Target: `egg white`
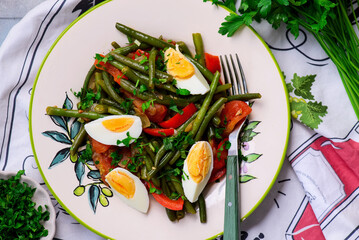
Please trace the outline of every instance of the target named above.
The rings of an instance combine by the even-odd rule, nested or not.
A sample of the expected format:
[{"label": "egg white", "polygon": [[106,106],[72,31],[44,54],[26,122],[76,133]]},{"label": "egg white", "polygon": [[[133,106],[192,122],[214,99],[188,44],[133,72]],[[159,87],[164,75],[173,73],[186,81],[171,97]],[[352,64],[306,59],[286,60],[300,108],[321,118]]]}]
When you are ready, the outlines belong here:
[{"label": "egg white", "polygon": [[129,199],[124,196],[120,193],[116,191],[116,190],[113,186],[112,187],[110,182],[106,180],[117,197],[119,197],[121,201],[122,201],[129,206],[141,212],[146,213],[147,213],[149,206],[149,199],[148,192],[146,188],[139,178],[127,170],[119,167],[114,169],[111,172],[106,175],[106,177],[110,174],[114,174],[118,172],[122,172],[126,174],[134,180],[135,184],[135,192],[133,198]]},{"label": "egg white", "polygon": [[186,89],[193,95],[201,94],[202,95],[206,93],[210,90],[210,87],[207,81],[202,74],[194,64],[186,57],[179,51],[178,45],[176,45],[176,51],[180,56],[184,58],[194,67],[195,73],[190,77],[186,79],[176,79],[176,87],[180,89]]},{"label": "egg white", "polygon": [[[122,140],[128,137],[127,131],[132,138],[138,138],[142,132],[142,125],[141,120],[139,117],[131,115],[112,115],[114,116],[109,116],[92,121],[84,125],[86,131],[90,137],[103,144],[107,145],[124,146],[123,142],[117,145],[117,140]],[[131,127],[127,130],[123,132],[115,132],[111,131],[104,127],[102,123],[104,120],[120,118],[125,118],[123,117],[129,118],[133,118],[134,121]],[[135,140],[131,140],[131,144],[132,142]]]},{"label": "egg white", "polygon": [[[187,164],[188,157],[184,162],[183,171],[182,184],[184,191],[185,196],[189,201],[193,203],[193,202],[197,201],[199,196],[207,184],[211,175],[213,168],[213,154],[212,149],[209,143],[205,141],[206,144],[208,144],[210,150],[211,156],[211,162],[209,170],[205,177],[203,178],[201,182],[197,183],[192,180],[188,169],[188,162]],[[190,151],[193,149],[198,142],[197,142],[191,147]]]}]

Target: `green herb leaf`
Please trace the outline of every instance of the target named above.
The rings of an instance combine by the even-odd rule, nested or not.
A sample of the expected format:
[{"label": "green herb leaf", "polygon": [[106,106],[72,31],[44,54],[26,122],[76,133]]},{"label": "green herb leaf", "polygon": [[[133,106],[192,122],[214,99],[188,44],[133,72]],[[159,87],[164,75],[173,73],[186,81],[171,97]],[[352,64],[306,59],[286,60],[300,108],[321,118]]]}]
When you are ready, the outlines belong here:
[{"label": "green herb leaf", "polygon": [[176,89],[176,94],[180,95],[184,95],[185,96],[190,95],[190,91],[186,89]]}]

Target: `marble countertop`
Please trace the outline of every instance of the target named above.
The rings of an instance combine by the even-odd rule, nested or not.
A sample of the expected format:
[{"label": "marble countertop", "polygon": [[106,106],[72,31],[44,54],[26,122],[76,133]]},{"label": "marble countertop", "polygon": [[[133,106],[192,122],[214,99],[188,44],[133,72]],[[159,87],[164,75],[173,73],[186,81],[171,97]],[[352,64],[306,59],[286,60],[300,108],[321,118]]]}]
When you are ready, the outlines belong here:
[{"label": "marble countertop", "polygon": [[39,4],[45,1],[46,0],[0,0],[0,46],[1,46],[4,40],[13,26],[17,23],[33,8]]}]

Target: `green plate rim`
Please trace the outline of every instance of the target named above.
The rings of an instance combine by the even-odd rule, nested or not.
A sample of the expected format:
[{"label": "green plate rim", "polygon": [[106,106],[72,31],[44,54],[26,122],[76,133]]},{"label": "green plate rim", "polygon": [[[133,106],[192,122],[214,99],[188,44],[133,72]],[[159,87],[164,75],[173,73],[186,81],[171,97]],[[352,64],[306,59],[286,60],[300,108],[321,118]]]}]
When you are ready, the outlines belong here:
[{"label": "green plate rim", "polygon": [[[109,237],[92,228],[84,222],[82,221],[67,208],[53,190],[47,181],[43,172],[40,166],[37,155],[35,149],[33,138],[32,125],[32,114],[33,100],[35,92],[38,79],[42,69],[48,57],[52,51],[59,41],[63,36],[71,27],[88,14],[98,8],[113,0],[107,0],[91,8],[77,18],[68,26],[65,29],[57,38],[48,51],[40,66],[35,79],[31,96],[30,100],[29,111],[29,130],[31,146],[33,151],[35,160],[41,175],[45,183],[52,194],[65,210],[76,220],[88,229],[92,231],[98,235],[107,239],[113,239]],[[280,163],[276,173],[272,181],[266,191],[254,207],[241,219],[242,221],[249,217],[257,207],[261,204],[268,194],[273,186],[282,168],[286,154],[289,141],[290,129],[290,121],[291,117],[290,112],[289,97],[284,77],[279,65],[270,49],[262,37],[250,26],[248,26],[251,30],[257,37],[262,43],[270,55],[272,59],[276,66],[282,80],[284,90],[286,98],[288,117],[287,135],[285,144],[284,149]],[[223,234],[222,232],[212,237],[208,238],[208,240],[214,239]],[[231,13],[235,13],[233,11],[224,6],[220,6],[224,9]]]}]

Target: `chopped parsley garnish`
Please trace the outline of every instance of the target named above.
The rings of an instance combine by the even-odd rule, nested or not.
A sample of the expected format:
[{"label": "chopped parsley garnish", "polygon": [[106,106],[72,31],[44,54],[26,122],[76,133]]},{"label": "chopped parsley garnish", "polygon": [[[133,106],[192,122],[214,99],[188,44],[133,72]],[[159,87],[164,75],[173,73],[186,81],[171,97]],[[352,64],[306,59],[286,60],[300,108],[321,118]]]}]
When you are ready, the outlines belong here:
[{"label": "chopped parsley garnish", "polygon": [[19,170],[16,175],[6,180],[4,179],[0,179],[0,231],[2,238],[0,238],[5,240],[16,239],[39,239],[48,235],[48,230],[41,224],[45,221],[48,221],[50,214],[45,204],[45,211],[42,206],[35,207],[36,203],[31,200],[37,188],[33,188],[26,183],[20,183],[21,175],[24,175],[24,170]]},{"label": "chopped parsley garnish", "polygon": [[[78,105],[78,109],[84,110],[89,108],[90,107],[96,102],[100,100],[101,96],[101,88],[98,89],[96,93],[91,89],[87,89],[87,90],[82,88],[80,92],[74,92],[71,90],[73,93],[75,97],[80,98],[80,101]],[[83,91],[87,92],[86,93],[83,98],[81,98],[82,94]]]},{"label": "chopped parsley garnish", "polygon": [[122,102],[121,105],[123,108],[123,109],[126,113],[127,115],[132,108],[132,105],[133,99],[127,98],[126,97],[125,101]]},{"label": "chopped parsley garnish", "polygon": [[173,110],[173,111],[178,113],[182,115],[183,114],[183,110],[179,109],[178,108],[176,105],[171,105],[170,104],[169,109]]},{"label": "chopped parsley garnish", "polygon": [[119,153],[115,151],[116,152],[112,152],[110,155],[111,159],[112,157],[111,165],[113,166],[117,166],[119,164],[123,157],[123,154],[119,154]]},{"label": "chopped parsley garnish", "polygon": [[117,140],[117,145],[120,145],[121,143],[125,145],[127,147],[129,147],[132,140],[136,140],[136,138],[131,137],[129,132],[126,133],[127,137],[121,141],[122,140]]},{"label": "chopped parsley garnish", "polygon": [[148,90],[147,86],[143,84],[141,84],[140,87],[139,91],[141,92],[139,93],[142,93]]},{"label": "chopped parsley garnish", "polygon": [[91,161],[92,159],[92,152],[93,154],[91,146],[88,142],[86,145],[86,146],[85,150],[80,151],[79,154],[80,152],[79,156],[78,161],[84,163],[88,161]]},{"label": "chopped parsley garnish", "polygon": [[176,136],[170,137],[164,139],[163,142],[164,145],[166,150],[182,150],[184,145],[191,145],[195,143],[194,139],[193,139],[191,134],[184,132],[182,132]]},{"label": "chopped parsley garnish", "polygon": [[155,99],[153,99],[148,101],[144,103],[143,103],[141,107],[142,107],[143,112],[145,112],[151,105],[151,103],[153,107],[154,105],[154,103]]},{"label": "chopped parsley garnish", "polygon": [[190,95],[190,91],[186,89],[177,89],[176,92],[176,94],[180,95],[184,95],[185,96]]}]

